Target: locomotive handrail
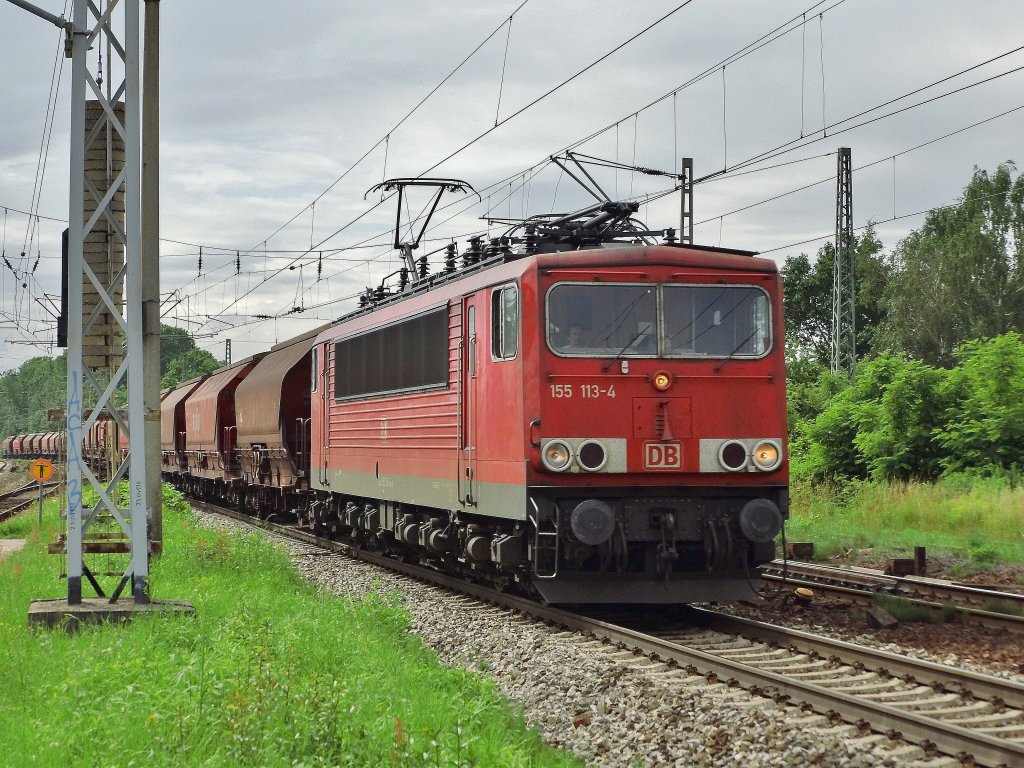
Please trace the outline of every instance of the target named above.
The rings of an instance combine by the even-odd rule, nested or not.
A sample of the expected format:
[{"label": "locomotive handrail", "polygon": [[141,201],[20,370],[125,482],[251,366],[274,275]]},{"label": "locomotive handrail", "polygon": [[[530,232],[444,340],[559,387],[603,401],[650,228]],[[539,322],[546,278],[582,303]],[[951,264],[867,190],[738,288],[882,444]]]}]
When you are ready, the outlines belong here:
[{"label": "locomotive handrail", "polygon": [[[533,447],[540,447],[541,441],[539,430],[541,423],[541,419],[534,419],[529,423],[528,432],[530,442]],[[535,428],[538,432],[538,435],[536,439],[533,437]]]},{"label": "locomotive handrail", "polygon": [[[528,512],[528,516],[534,527],[534,553],[533,572],[537,579],[556,579],[558,574],[560,511],[557,505],[555,505],[554,531],[542,531],[541,526],[543,517],[535,498],[530,495],[529,500],[534,509],[535,517]],[[540,567],[540,554],[542,550],[553,551],[553,561],[554,565],[550,572],[541,572]],[[546,544],[542,547],[541,542],[542,537],[546,539],[553,538],[550,547]]]}]

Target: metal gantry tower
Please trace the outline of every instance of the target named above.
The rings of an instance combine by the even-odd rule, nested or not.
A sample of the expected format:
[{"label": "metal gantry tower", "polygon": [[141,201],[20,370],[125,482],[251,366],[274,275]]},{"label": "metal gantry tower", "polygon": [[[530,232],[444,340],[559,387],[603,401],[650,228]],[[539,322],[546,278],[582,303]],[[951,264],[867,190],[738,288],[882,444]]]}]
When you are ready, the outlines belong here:
[{"label": "metal gantry tower", "polygon": [[856,360],[855,297],[854,252],[852,208],[852,182],[851,149],[843,147],[838,149],[837,171],[836,220],[835,253],[833,279],[831,371],[836,372],[845,372],[852,383],[854,375]]},{"label": "metal gantry tower", "polygon": [[[140,14],[141,0],[74,0],[71,39],[72,79],[71,148],[68,267],[67,434],[67,571],[69,604],[81,603],[83,576],[100,592],[99,585],[83,562],[85,552],[130,552],[130,561],[110,601],[116,600],[127,585],[136,603],[149,603],[149,544],[147,514],[154,498],[148,485],[145,425],[160,416],[145,408],[144,313],[153,316],[153,308],[143,311],[150,291],[143,284],[141,236],[141,145]],[[128,455],[114,450],[115,464],[109,479],[101,480],[82,459],[83,437],[99,419],[110,420],[127,439]],[[116,521],[124,539],[93,539],[88,530],[106,514]],[[102,270],[91,257],[97,243],[105,243],[106,265]],[[99,501],[88,509],[83,502],[83,488],[94,488]],[[114,393],[124,385],[127,389],[127,409],[117,406]],[[129,486],[128,500],[118,499],[117,485],[127,478]],[[109,150],[123,145],[123,163]],[[87,125],[87,101],[96,118]],[[147,330],[159,343],[159,328]],[[98,156],[107,168],[94,167]]]},{"label": "metal gantry tower", "polygon": [[684,157],[681,162],[680,185],[681,197],[680,220],[680,227],[679,231],[681,244],[693,245],[693,157]]}]

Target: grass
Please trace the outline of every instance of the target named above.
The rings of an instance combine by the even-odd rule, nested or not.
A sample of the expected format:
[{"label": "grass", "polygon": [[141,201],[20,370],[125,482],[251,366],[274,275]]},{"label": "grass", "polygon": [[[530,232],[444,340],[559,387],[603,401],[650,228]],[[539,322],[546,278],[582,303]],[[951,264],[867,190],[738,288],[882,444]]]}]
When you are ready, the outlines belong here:
[{"label": "grass", "polygon": [[952,605],[943,605],[941,610],[936,610],[895,595],[881,594],[876,594],[873,599],[874,604],[882,608],[900,622],[907,623],[911,622],[942,623],[960,622],[965,620],[965,616]]},{"label": "grass", "polygon": [[1024,488],[1011,486],[1006,480],[997,478],[973,478],[961,476],[947,479],[934,484],[853,482],[841,487],[796,483],[791,490],[791,516],[787,524],[787,538],[792,541],[814,541],[817,557],[825,559],[852,550],[875,548],[887,552],[907,552],[915,546],[927,546],[929,555],[950,554],[964,559],[963,570],[985,570],[999,563],[1024,563]]},{"label": "grass", "polygon": [[[30,540],[25,549],[0,563],[0,648],[4,649],[0,663],[0,766],[388,766],[577,766],[575,758],[545,746],[500,695],[493,683],[467,671],[438,666],[435,654],[410,632],[409,616],[394,597],[376,595],[360,601],[324,596],[301,580],[285,555],[258,534],[233,536],[200,526],[174,492],[165,488],[165,554],[152,565],[154,596],[192,601],[195,617],[143,616],[128,625],[90,627],[71,637],[60,631],[28,631],[26,610],[33,599],[66,596],[66,583],[57,579],[59,559],[45,554],[45,543],[27,514],[0,526],[0,536],[23,536]],[[56,523],[56,502],[48,503],[46,525]]]}]

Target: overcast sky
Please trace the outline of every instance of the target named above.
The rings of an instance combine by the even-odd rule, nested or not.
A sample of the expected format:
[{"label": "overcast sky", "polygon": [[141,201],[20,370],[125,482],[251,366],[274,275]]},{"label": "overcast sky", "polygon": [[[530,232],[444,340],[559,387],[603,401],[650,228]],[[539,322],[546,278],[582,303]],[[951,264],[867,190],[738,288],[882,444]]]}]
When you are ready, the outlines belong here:
[{"label": "overcast sky", "polygon": [[[896,99],[1021,46],[1024,4],[1016,0],[965,3],[960,0],[832,0],[824,3],[751,0],[694,0],[532,107],[514,114],[672,11],[681,1],[469,0],[259,3],[162,1],[161,282],[166,320],[189,330],[220,359],[229,338],[235,360],[340,316],[355,306],[353,296],[399,266],[391,245],[395,203],[365,192],[384,177],[418,176],[490,129],[494,130],[427,174],[464,179],[483,194],[482,204],[456,198],[434,218],[426,251],[476,232],[502,233],[480,219],[488,212],[503,217],[572,210],[591,201],[545,159],[591,135],[578,152],[648,168],[675,170],[681,156],[693,156],[698,180],[793,142],[797,148],[744,170],[796,160],[804,162],[700,183],[695,190],[696,242],[761,251],[781,264],[789,256],[816,252],[835,228],[835,149],[852,147],[855,227],[873,220],[887,251],[924,219],[914,213],[955,202],[976,166],[992,171],[1001,161],[1024,159],[1024,70],[1023,50],[900,100]],[[58,301],[61,220],[27,224],[33,201],[53,66],[63,66],[37,214],[67,220],[70,64],[57,57],[61,34],[45,22],[1,0],[3,118],[0,124],[0,214],[3,218],[3,251],[19,275],[0,264],[0,372],[40,354],[58,354],[45,294]],[[625,199],[670,188],[671,179],[600,169],[595,174],[610,196]],[[678,194],[644,205],[640,214],[653,229],[678,225]],[[491,39],[399,128],[409,111],[493,32]],[[728,58],[780,26],[786,33],[737,61]],[[930,99],[934,101],[850,130],[841,130]],[[35,0],[44,9],[60,15],[63,0]],[[1016,108],[1009,114],[937,141],[940,137]],[[821,181],[778,200],[734,211]]]}]

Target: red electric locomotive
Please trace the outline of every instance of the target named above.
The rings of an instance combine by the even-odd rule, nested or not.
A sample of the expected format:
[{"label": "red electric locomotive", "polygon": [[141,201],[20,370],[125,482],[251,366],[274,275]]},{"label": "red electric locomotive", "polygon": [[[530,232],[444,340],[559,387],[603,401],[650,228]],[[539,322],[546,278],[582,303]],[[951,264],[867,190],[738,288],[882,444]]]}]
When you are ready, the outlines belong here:
[{"label": "red electric locomotive", "polygon": [[[633,218],[637,204],[605,202],[575,214],[535,217],[524,222],[522,235],[471,244],[456,269],[455,245],[449,246],[444,272],[428,275],[426,256],[413,261],[414,243],[394,243],[406,260],[395,292],[382,285],[363,296],[360,310],[331,325],[166,393],[160,406],[164,478],[194,495],[235,505],[260,516],[279,515],[350,542],[555,603],[683,603],[753,597],[757,565],[774,558],[774,540],[789,510],[781,279],[773,262],[742,251],[677,244],[672,230],[648,231]],[[430,185],[465,191],[462,181],[414,179],[385,183],[401,193],[405,186]],[[103,446],[103,435],[89,433],[84,452]],[[5,448],[17,454],[23,436]]]},{"label": "red electric locomotive", "polygon": [[517,254],[505,241],[463,255],[466,267],[414,282],[388,298],[380,289],[365,299],[366,308],[320,333],[313,348],[310,503],[299,519],[396,554],[557,603],[682,603],[752,597],[757,565],[774,558],[774,540],[789,509],[781,279],[774,263],[747,252],[673,244],[643,244],[653,232],[637,231],[630,204],[608,203],[568,218],[534,220]]}]

